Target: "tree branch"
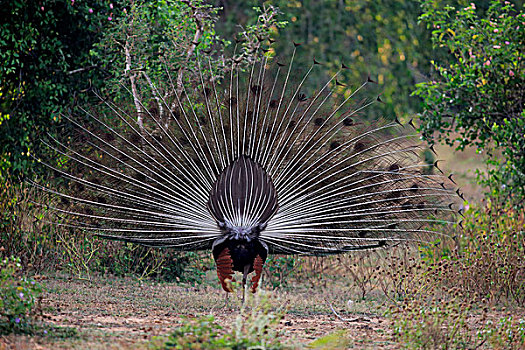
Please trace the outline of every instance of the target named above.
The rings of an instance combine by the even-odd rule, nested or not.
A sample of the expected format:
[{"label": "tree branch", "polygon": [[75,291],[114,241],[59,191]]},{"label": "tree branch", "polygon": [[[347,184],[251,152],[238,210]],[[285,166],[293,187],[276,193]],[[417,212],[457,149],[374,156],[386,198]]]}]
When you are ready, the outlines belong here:
[{"label": "tree branch", "polygon": [[144,134],[143,117],[144,111],[141,104],[138,91],[136,84],[137,73],[131,71],[131,53],[130,49],[129,36],[126,36],[126,42],[124,48],[126,63],[124,74],[130,78],[131,89],[135,106],[137,113],[137,123],[139,127],[141,134]]},{"label": "tree branch", "polygon": [[[147,81],[152,91],[152,93],[157,103],[158,108],[159,122],[163,123],[164,109],[163,102],[159,94],[157,89],[146,72],[143,71],[142,73],[145,78]],[[167,123],[167,119],[166,117],[166,122],[165,124],[161,124],[166,130],[168,126]]]},{"label": "tree branch", "polygon": [[[197,27],[191,44],[186,53],[185,61],[188,62],[191,57],[194,53],[204,32],[204,28],[197,9],[191,3],[191,1],[184,1],[192,10],[191,16],[194,20]],[[184,88],[183,83],[183,78],[184,70],[181,66],[177,74],[176,87],[177,100],[181,95]],[[174,107],[175,109],[176,104],[174,101],[170,108],[172,111]],[[167,118],[164,122],[167,126]],[[162,119],[165,116],[161,116]]]}]

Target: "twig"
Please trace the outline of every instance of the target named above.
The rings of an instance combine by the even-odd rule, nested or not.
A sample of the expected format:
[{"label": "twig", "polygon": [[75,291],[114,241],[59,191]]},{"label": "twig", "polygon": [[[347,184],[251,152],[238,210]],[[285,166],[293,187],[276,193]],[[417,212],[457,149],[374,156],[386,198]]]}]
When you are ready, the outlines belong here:
[{"label": "twig", "polygon": [[90,70],[99,66],[95,64],[90,66],[80,68],[73,70],[67,72],[68,75],[70,75],[78,73],[85,71]]},{"label": "twig", "polygon": [[336,317],[342,321],[347,322],[370,322],[372,321],[368,318],[364,317],[348,318],[344,318],[336,312],[336,311],[333,306],[329,301],[325,299],[325,300],[330,307],[333,313]]},{"label": "twig", "polygon": [[143,71],[142,73],[146,80],[150,86],[153,95],[157,103],[158,109],[159,123],[165,127],[166,130],[168,126],[167,123],[166,125],[162,124],[164,113],[163,99],[160,97],[157,89],[150,78],[147,74],[147,73]]},{"label": "twig", "polygon": [[[196,30],[192,41],[186,53],[186,62],[188,62],[191,57],[194,53],[196,49],[203,34],[204,29],[203,24],[200,18],[196,7],[192,5],[191,1],[182,1],[185,3],[191,8],[191,16],[194,20],[196,25]],[[177,97],[181,95],[184,88],[183,84],[184,70],[181,66],[177,74],[177,84],[176,91]],[[176,103],[174,102],[171,107],[171,111],[175,107]],[[164,123],[167,128],[167,119]]]}]

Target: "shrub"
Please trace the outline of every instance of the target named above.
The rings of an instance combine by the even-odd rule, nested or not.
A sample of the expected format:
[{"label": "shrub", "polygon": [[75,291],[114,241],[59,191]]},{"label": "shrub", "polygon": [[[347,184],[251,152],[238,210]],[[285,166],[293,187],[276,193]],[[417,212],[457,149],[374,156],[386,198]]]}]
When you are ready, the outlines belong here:
[{"label": "shrub", "polygon": [[464,229],[456,238],[457,245],[452,250],[442,246],[436,247],[432,253],[428,250],[423,252],[424,256],[433,257],[428,264],[440,264],[439,279],[444,285],[458,287],[471,298],[477,298],[492,304],[503,303],[509,305],[525,306],[525,214],[512,208],[496,206],[493,201],[488,201],[485,206],[471,207],[465,214],[465,218],[463,222]]},{"label": "shrub", "polygon": [[281,333],[278,329],[279,323],[283,316],[282,311],[272,311],[272,307],[269,296],[262,291],[252,299],[249,298],[248,303],[252,302],[250,311],[245,304],[233,323],[233,329],[230,331],[226,331],[216,323],[213,316],[190,320],[184,325],[175,329],[175,331],[156,349],[228,349],[232,350],[255,349],[280,349],[285,348],[280,339]]},{"label": "shrub", "polygon": [[68,105],[85,97],[77,92],[100,85],[106,74],[97,68],[99,64],[91,55],[89,51],[93,44],[98,41],[104,28],[110,22],[107,18],[111,10],[108,5],[93,0],[83,1],[70,1],[46,0],[34,1],[15,0],[5,3],[0,9],[0,16],[3,20],[0,31],[0,176],[8,174],[26,175],[39,172],[38,165],[32,157],[38,153],[38,139],[46,137],[47,132],[53,135],[59,134],[60,113],[65,113]]},{"label": "shrub", "polygon": [[23,268],[38,272],[65,269],[79,278],[90,278],[91,272],[111,273],[119,276],[133,275],[139,278],[152,277],[167,281],[177,281],[195,283],[201,283],[206,270],[212,268],[210,259],[206,259],[196,253],[183,253],[170,250],[149,248],[133,244],[103,240],[76,228],[68,227],[68,222],[58,216],[50,208],[56,206],[56,199],[48,196],[31,185],[16,182],[7,177],[0,188],[0,259],[11,256],[18,256]]},{"label": "shrub", "polygon": [[288,285],[289,280],[294,274],[294,273],[298,267],[297,260],[299,259],[295,256],[273,256],[267,261],[265,268],[266,274],[269,278],[269,282],[270,282],[273,288],[284,287]]},{"label": "shrub", "polygon": [[63,264],[70,273],[74,274],[77,278],[90,280],[92,273],[112,274],[118,276],[130,275],[139,279],[152,278],[168,282],[178,282],[196,284],[202,283],[206,271],[212,268],[211,259],[194,252],[179,252],[169,249],[164,249],[145,247],[137,244],[111,241],[95,237],[89,233],[63,230],[58,232],[61,255],[63,260]]},{"label": "shrub", "polygon": [[43,196],[34,188],[25,184],[18,183],[10,178],[5,178],[0,189],[0,258],[15,256],[19,257],[24,268],[30,267],[34,270],[40,271],[53,266],[57,261],[57,231],[58,227],[50,224],[56,220],[49,209],[42,206],[35,205],[34,202],[46,203],[52,207],[53,203],[43,201]]},{"label": "shrub", "polygon": [[397,340],[405,344],[405,347],[417,349],[458,349],[475,348],[475,336],[467,323],[467,318],[472,305],[471,303],[462,302],[456,298],[433,298],[429,300],[412,296],[390,308],[390,312],[389,316],[392,317],[393,336]]},{"label": "shrub", "polygon": [[[394,338],[409,348],[441,349],[458,348],[469,349],[489,345],[495,348],[521,349],[525,340],[524,320],[508,315],[499,316],[495,309],[489,311],[489,305],[499,306],[504,305],[510,308],[523,307],[525,298],[525,215],[509,206],[499,207],[489,200],[485,206],[472,207],[467,210],[463,223],[464,229],[452,240],[435,242],[419,249],[420,258],[406,252],[402,255],[391,253],[389,265],[379,273],[384,277],[380,283],[391,304],[387,314],[391,322]],[[479,323],[483,324],[480,330]]]},{"label": "shrub", "polygon": [[21,274],[21,268],[20,259],[13,257],[3,259],[0,263],[0,332],[5,333],[29,331],[31,324],[31,317],[36,313],[39,308],[39,297],[42,291],[41,286],[33,280],[29,279]]},{"label": "shrub", "polygon": [[414,94],[422,98],[424,111],[420,115],[421,123],[420,128],[425,138],[432,143],[435,138],[461,150],[470,145],[475,146],[478,152],[486,154],[489,167],[488,177],[479,172],[480,183],[490,186],[492,194],[504,193],[507,197],[499,197],[506,201],[510,200],[523,207],[525,195],[525,120],[523,87],[525,83],[523,48],[525,44],[525,12],[516,9],[509,1],[494,0],[485,14],[481,15],[474,4],[464,8],[457,8],[450,6],[440,7],[438,1],[422,2],[423,13],[419,19],[431,29],[434,47],[449,49],[448,61],[432,62],[437,72],[434,80],[418,84]]}]

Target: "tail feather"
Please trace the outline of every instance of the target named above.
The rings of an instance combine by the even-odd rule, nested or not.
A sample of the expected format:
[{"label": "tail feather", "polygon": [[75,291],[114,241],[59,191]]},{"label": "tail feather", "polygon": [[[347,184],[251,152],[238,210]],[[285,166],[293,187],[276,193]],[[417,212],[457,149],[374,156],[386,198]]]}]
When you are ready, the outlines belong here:
[{"label": "tail feather", "polygon": [[[323,68],[315,60],[301,76],[293,63],[297,48],[285,65],[266,54],[246,67],[240,66],[233,60],[229,71],[222,80],[210,79],[211,64],[199,61],[198,83],[178,85],[172,78],[169,82],[149,82],[152,90],[133,102],[141,110],[140,115],[126,106],[98,96],[102,102],[99,107],[83,108],[84,117],[65,117],[80,131],[77,142],[54,140],[48,147],[68,161],[64,168],[49,167],[68,181],[70,187],[59,191],[35,184],[41,189],[64,200],[54,208],[59,215],[68,216],[71,227],[80,227],[106,238],[123,240],[151,246],[169,246],[183,250],[210,249],[215,240],[223,236],[220,225],[226,219],[239,226],[261,225],[260,239],[273,253],[314,254],[331,254],[423,240],[436,233],[434,226],[452,224],[454,211],[449,204],[457,195],[449,178],[443,175],[428,174],[429,165],[420,161],[422,147],[413,131],[408,132],[400,123],[381,120],[371,123],[359,117],[360,112],[379,100],[366,98],[354,103],[373,80],[367,79],[352,90],[342,80],[341,69],[333,74],[316,91],[310,91],[307,84],[312,71]],[[234,177],[243,179],[238,187],[234,187]],[[161,90],[160,84],[172,85]]]}]

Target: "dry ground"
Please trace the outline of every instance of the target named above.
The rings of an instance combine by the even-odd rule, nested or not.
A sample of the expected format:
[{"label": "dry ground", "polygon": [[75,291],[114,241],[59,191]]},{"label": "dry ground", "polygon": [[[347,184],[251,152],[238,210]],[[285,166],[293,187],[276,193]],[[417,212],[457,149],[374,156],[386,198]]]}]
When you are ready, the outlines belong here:
[{"label": "dry ground", "polygon": [[[42,303],[45,323],[62,327],[70,327],[78,330],[78,336],[64,338],[48,337],[11,336],[0,338],[0,348],[29,349],[68,349],[72,348],[93,349],[130,349],[143,348],[153,337],[169,334],[169,330],[184,323],[186,318],[213,315],[217,323],[228,329],[239,313],[240,303],[236,296],[230,297],[228,306],[225,306],[225,295],[220,289],[208,285],[201,287],[185,287],[169,283],[157,283],[149,281],[138,281],[133,279],[98,276],[91,281],[79,280],[64,275],[47,277],[44,282],[47,287]],[[348,339],[352,339],[352,348],[380,348],[385,349],[396,348],[390,340],[385,321],[378,311],[376,300],[354,304],[354,312],[349,315],[347,306],[342,301],[327,295],[323,287],[318,288],[306,288],[292,292],[283,290],[270,292],[271,303],[277,307],[287,306],[288,310],[281,324],[287,343],[305,345],[318,338],[340,330],[346,330]],[[345,322],[334,315],[325,299],[331,300],[343,317],[364,317],[367,321]]]},{"label": "dry ground", "polygon": [[[181,325],[188,318],[213,315],[217,323],[228,329],[239,313],[240,303],[237,297],[230,298],[229,306],[225,306],[224,293],[216,287],[207,284],[201,287],[186,287],[170,283],[159,283],[128,278],[118,278],[107,276],[98,276],[89,281],[74,279],[67,275],[49,276],[43,281],[48,288],[41,303],[44,310],[44,324],[76,329],[76,336],[29,336],[13,335],[0,337],[0,349],[146,349],[156,337],[169,335],[171,329]],[[307,346],[314,340],[334,333],[339,334],[331,345],[317,348],[322,349],[350,348],[355,349],[396,349],[402,347],[393,340],[388,320],[384,318],[384,301],[378,291],[371,291],[364,302],[348,303],[348,294],[357,297],[356,291],[346,287],[341,281],[327,281],[327,287],[317,286],[287,290],[268,291],[271,302],[277,308],[286,306],[287,312],[280,325],[286,343],[300,347]],[[354,322],[348,322],[335,316],[328,303],[332,303],[342,318],[362,318]],[[474,314],[469,321],[475,328],[479,320]],[[503,313],[494,312],[491,316],[495,319],[501,317]],[[518,316],[525,317],[525,312],[521,312]]]}]

